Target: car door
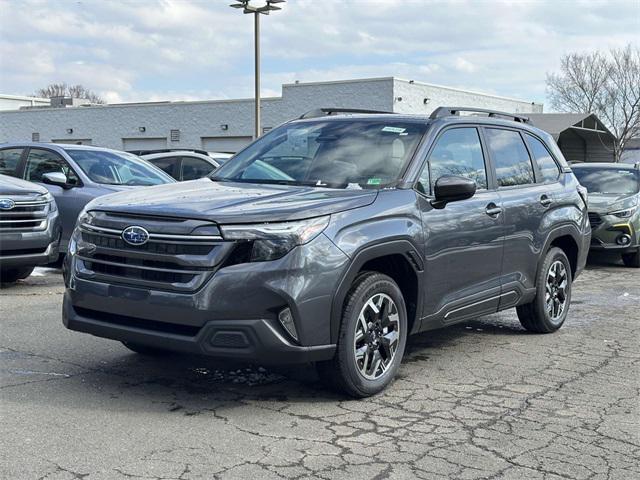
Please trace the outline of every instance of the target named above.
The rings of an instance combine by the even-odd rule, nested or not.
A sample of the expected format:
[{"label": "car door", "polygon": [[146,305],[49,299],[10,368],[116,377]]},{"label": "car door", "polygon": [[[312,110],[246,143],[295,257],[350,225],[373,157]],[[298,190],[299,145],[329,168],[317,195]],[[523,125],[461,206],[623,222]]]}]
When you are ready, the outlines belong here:
[{"label": "car door", "polygon": [[[424,248],[426,286],[422,328],[426,329],[452,323],[497,310],[500,293],[500,280],[503,249],[503,221],[499,195],[492,187],[493,183],[488,171],[478,129],[474,126],[457,126],[442,131],[431,149],[417,185],[425,239]],[[473,198],[449,203],[443,208],[436,208],[432,205],[434,186],[438,178],[446,175],[458,175],[473,179],[477,185],[477,190]]]},{"label": "car door", "polygon": [[[80,179],[77,174],[65,159],[58,153],[51,150],[39,148],[30,148],[27,153],[25,162],[22,171],[22,177],[26,180],[41,184],[54,196],[61,215],[62,229],[61,251],[65,251],[79,213],[94,196],[83,192],[84,188]],[[68,178],[68,188],[44,183],[43,175],[52,172],[61,172]]]},{"label": "car door", "polygon": [[544,218],[553,207],[555,198],[553,183],[543,182],[536,182],[536,171],[523,137],[523,131],[498,126],[484,128],[487,150],[495,171],[495,177],[502,204],[505,226],[505,236],[502,278],[502,295],[500,309],[515,305],[522,296],[532,293],[535,288],[535,278],[537,271],[537,261],[546,238]]}]

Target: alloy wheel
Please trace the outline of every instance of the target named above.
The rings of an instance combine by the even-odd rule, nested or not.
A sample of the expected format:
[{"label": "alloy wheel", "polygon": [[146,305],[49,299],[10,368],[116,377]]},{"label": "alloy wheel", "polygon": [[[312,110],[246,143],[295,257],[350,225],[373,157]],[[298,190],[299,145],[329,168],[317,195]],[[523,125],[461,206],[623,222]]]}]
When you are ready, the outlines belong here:
[{"label": "alloy wheel", "polygon": [[378,293],[369,298],[361,310],[355,327],[354,348],[354,357],[357,369],[362,376],[369,380],[374,380],[383,376],[393,362],[400,339],[400,320],[397,306],[391,297],[383,293]]},{"label": "alloy wheel", "polygon": [[556,323],[560,321],[567,306],[568,294],[568,274],[565,266],[563,262],[556,260],[550,267],[547,275],[545,295],[545,306],[551,322]]}]

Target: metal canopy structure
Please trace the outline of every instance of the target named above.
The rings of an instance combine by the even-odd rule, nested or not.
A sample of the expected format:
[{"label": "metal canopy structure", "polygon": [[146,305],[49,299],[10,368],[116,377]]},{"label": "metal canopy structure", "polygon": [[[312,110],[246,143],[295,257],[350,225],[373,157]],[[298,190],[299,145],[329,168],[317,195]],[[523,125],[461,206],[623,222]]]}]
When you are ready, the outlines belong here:
[{"label": "metal canopy structure", "polygon": [[566,159],[573,162],[614,162],[613,147],[616,138],[595,114],[583,113],[549,113],[535,114],[527,114],[532,125],[545,131],[552,135],[558,144]]}]

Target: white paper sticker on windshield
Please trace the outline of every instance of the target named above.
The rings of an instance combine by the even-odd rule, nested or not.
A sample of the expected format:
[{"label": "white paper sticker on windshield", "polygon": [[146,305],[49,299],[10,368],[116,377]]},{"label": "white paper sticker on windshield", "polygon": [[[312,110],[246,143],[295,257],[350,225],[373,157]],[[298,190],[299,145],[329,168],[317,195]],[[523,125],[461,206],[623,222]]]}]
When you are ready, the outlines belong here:
[{"label": "white paper sticker on windshield", "polygon": [[403,133],[407,129],[399,127],[386,126],[381,130],[384,132],[399,133]]}]

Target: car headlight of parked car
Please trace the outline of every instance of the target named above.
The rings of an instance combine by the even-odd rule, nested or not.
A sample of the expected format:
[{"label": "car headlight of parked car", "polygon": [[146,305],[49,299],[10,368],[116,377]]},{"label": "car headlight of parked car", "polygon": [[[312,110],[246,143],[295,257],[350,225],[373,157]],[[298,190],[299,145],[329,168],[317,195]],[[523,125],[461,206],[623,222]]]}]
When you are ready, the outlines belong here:
[{"label": "car headlight of parked car", "polygon": [[51,194],[52,193],[46,193],[42,195],[43,200],[50,204],[50,211],[53,212],[57,211],[57,205],[54,198]]},{"label": "car headlight of parked car", "polygon": [[628,208],[611,212],[609,212],[609,215],[613,215],[620,218],[630,218],[637,210],[638,208],[639,207],[636,206]]},{"label": "car headlight of parked car", "polygon": [[328,226],[330,215],[311,219],[297,221],[274,223],[231,225],[220,226],[223,237],[227,240],[234,240],[251,242],[251,249],[248,260],[252,262],[275,260],[284,256],[296,246],[306,244],[322,232]]}]

